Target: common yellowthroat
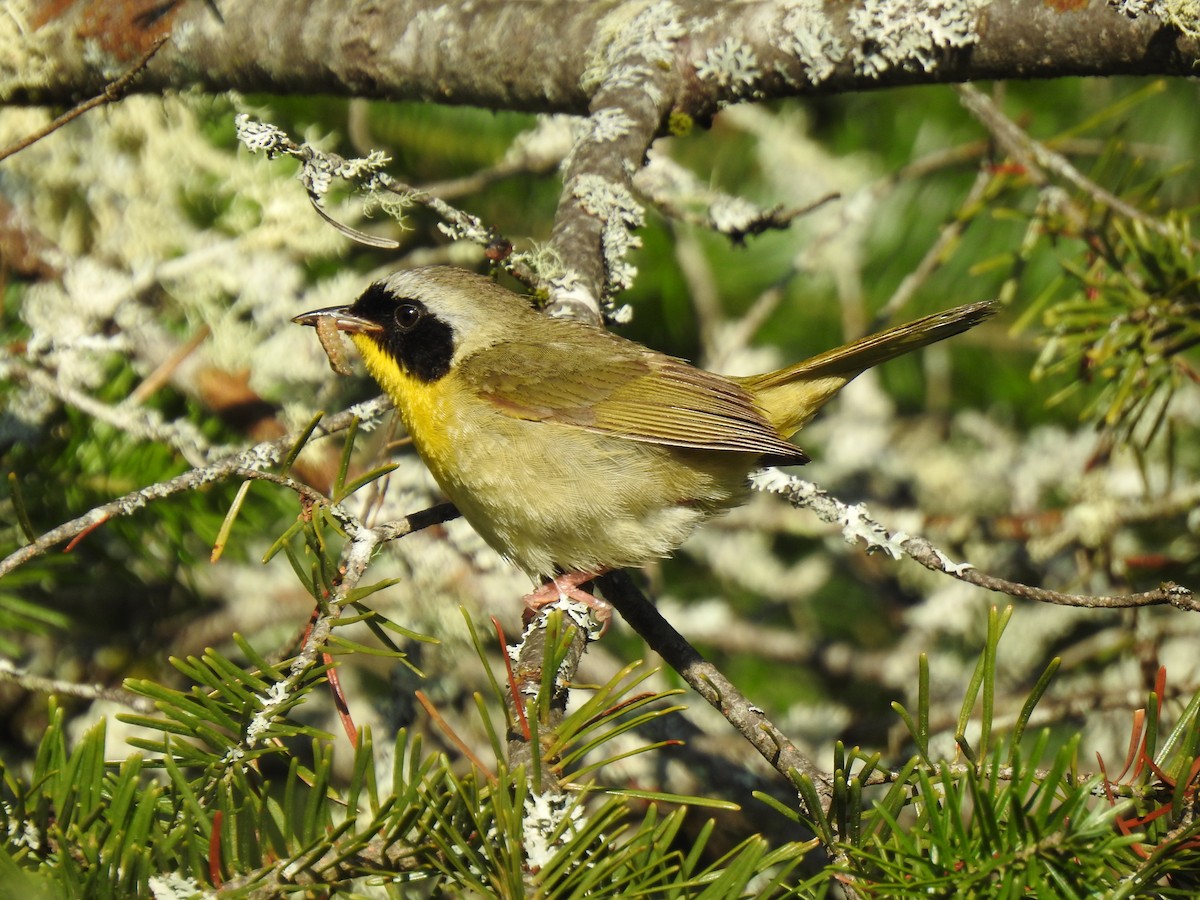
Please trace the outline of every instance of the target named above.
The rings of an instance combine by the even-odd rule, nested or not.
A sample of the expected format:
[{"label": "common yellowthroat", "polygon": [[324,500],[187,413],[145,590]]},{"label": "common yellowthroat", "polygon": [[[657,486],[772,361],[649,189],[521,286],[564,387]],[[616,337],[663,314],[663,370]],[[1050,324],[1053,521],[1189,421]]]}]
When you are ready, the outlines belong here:
[{"label": "common yellowthroat", "polygon": [[353,340],[373,378],[390,394],[422,460],[462,514],[491,546],[536,579],[552,578],[558,589],[574,594],[579,584],[603,572],[670,555],[700,523],[746,500],[749,472],[761,464],[805,464],[808,455],[787,440],[843,387],[865,369],[971,328],[995,313],[993,303],[976,303],[916,320],[767,374],[735,379],[705,371],[599,328],[542,315],[524,298],[464,269],[434,267],[397,272],[371,285],[351,306],[327,308],[296,316],[295,323],[315,325],[326,316]]}]

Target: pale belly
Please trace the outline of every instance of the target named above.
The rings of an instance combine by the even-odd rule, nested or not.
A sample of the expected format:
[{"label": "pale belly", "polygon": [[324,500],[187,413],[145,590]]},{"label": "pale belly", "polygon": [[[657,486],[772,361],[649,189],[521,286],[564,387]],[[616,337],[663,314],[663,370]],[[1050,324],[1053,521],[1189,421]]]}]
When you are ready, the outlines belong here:
[{"label": "pale belly", "polygon": [[590,433],[570,426],[497,417],[489,429],[472,429],[469,440],[450,422],[443,437],[451,439],[435,455],[417,439],[416,446],[440,485],[475,529],[491,546],[533,577],[547,577],[561,572],[590,571],[641,565],[653,558],[670,555],[701,522],[743,502],[747,494],[746,475],[756,462],[753,454],[676,448]]}]

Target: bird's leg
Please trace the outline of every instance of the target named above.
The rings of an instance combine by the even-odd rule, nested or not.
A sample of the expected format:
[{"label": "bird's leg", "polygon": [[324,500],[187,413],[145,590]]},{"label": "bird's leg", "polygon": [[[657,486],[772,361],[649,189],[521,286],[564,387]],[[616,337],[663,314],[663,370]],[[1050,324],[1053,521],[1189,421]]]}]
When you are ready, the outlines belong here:
[{"label": "bird's leg", "polygon": [[594,611],[598,620],[606,629],[612,614],[611,605],[582,589],[580,585],[591,581],[610,570],[606,568],[598,571],[569,572],[554,577],[528,595],[524,597],[524,603],[531,612],[536,612],[549,605],[563,599],[571,599],[585,604]]}]

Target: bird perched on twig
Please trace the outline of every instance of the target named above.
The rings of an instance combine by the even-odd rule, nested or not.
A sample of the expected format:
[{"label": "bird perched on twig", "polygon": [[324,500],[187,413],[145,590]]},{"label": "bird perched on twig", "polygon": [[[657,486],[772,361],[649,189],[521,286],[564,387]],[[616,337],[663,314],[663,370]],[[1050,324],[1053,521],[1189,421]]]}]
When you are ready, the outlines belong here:
[{"label": "bird perched on twig", "polygon": [[594,326],[544,316],[524,298],[464,269],[433,267],[398,272],[371,285],[352,305],[313,311],[294,318],[299,324],[333,326],[350,336],[374,378],[392,398],[417,450],[442,489],[486,542],[537,580],[551,580],[526,600],[538,607],[564,594],[596,604],[579,586],[605,572],[670,555],[700,523],[745,501],[748,494],[747,474],[758,465],[805,464],[807,455],[788,440],[839,390],[865,369],[970,329],[996,312],[992,302],[973,303],[892,328],[771,373],[732,378],[706,371]]}]

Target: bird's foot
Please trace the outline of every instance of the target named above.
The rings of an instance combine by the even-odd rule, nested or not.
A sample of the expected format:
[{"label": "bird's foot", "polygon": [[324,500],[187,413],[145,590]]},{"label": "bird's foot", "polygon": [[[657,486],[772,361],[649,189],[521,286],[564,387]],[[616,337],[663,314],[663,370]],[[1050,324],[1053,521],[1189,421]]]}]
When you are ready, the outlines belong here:
[{"label": "bird's foot", "polygon": [[585,605],[590,609],[601,626],[600,634],[607,630],[612,614],[612,606],[605,601],[582,589],[581,585],[592,581],[609,570],[605,569],[595,572],[571,572],[556,576],[524,597],[524,603],[529,611],[528,615],[535,614],[547,606],[563,601],[572,600]]}]

